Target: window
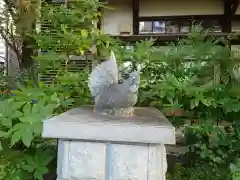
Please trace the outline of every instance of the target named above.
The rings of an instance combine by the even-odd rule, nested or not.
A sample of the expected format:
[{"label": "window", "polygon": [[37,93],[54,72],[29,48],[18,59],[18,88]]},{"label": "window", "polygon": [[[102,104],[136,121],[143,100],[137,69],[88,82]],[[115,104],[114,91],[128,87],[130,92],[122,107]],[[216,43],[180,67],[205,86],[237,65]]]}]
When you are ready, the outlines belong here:
[{"label": "window", "polygon": [[[146,18],[150,20],[145,21],[141,21],[139,24],[139,33],[167,33],[165,34],[174,33],[188,33],[190,29],[192,24],[196,24],[195,25],[199,24],[203,26],[203,28],[208,29],[212,32],[221,32],[221,27],[219,23],[220,16],[218,17],[214,17],[214,19],[211,19],[211,17],[199,16],[187,16],[181,17],[175,16],[177,17],[162,17],[162,21],[161,19],[157,20],[159,18],[154,18],[153,16],[152,20],[148,18]],[[239,23],[239,28],[240,26],[240,21]],[[198,20],[193,20],[196,19]]]},{"label": "window", "polygon": [[163,21],[153,21],[153,32],[156,33],[165,33],[166,29],[166,24],[165,23],[167,22]]},{"label": "window", "polygon": [[151,21],[143,21],[139,23],[139,33],[152,33],[153,29],[152,31],[153,27],[153,22]]},{"label": "window", "polygon": [[180,32],[183,33],[188,33],[190,28],[190,23],[188,22],[182,22],[180,25]]},{"label": "window", "polygon": [[65,3],[65,0],[52,0],[53,3]]},{"label": "window", "polygon": [[195,20],[193,24],[197,25],[201,25],[204,29],[208,29],[210,32],[221,32],[221,27],[218,21],[219,20],[197,20],[196,22]]},{"label": "window", "polygon": [[232,23],[232,32],[239,32],[240,30],[240,21],[234,20]]},{"label": "window", "polygon": [[174,21],[166,21],[166,33],[179,33],[180,32],[180,28],[179,23],[178,23]]},{"label": "window", "polygon": [[139,31],[140,35],[142,33],[177,33],[182,32],[184,33],[189,32],[189,24],[190,23],[186,22],[170,21],[166,20],[168,21],[144,21],[140,22],[139,27]]},{"label": "window", "polygon": [[209,21],[205,21],[204,24],[204,28],[208,29],[212,32],[221,32],[221,27],[218,21],[216,20],[207,20]]}]

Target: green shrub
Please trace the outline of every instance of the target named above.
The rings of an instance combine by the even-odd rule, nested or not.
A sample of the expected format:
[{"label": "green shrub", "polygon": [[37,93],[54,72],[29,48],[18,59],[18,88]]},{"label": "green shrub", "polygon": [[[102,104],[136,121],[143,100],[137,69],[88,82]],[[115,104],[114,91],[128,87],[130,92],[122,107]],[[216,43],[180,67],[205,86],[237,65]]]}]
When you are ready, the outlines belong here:
[{"label": "green shrub", "polygon": [[[182,126],[190,120],[185,131],[186,137],[186,144],[189,148],[192,161],[192,168],[185,168],[178,165],[175,174],[168,174],[168,180],[189,179],[208,179],[229,180],[229,164],[239,157],[240,130],[239,125],[240,106],[239,81],[237,72],[239,65],[239,56],[226,47],[217,45],[218,40],[210,38],[205,41],[206,32],[197,26],[192,28],[188,38],[179,41],[175,44],[170,44],[167,49],[163,51],[158,47],[152,48],[153,41],[144,41],[134,44],[134,52],[128,51],[121,47],[121,43],[100,31],[90,22],[97,19],[100,15],[98,10],[105,5],[96,0],[89,1],[79,0],[67,8],[65,5],[59,6],[53,6],[43,3],[41,19],[39,19],[42,24],[48,24],[47,28],[40,33],[33,34],[32,37],[36,40],[37,48],[43,50],[34,59],[38,65],[37,70],[40,74],[49,73],[49,69],[57,72],[50,83],[38,82],[37,87],[30,81],[24,85],[20,83],[16,90],[11,92],[12,96],[3,99],[0,103],[0,140],[1,144],[0,159],[1,179],[5,180],[24,179],[42,179],[42,175],[48,172],[49,163],[56,157],[56,141],[41,139],[42,122],[46,119],[74,107],[86,104],[91,104],[91,97],[87,85],[89,67],[74,72],[69,69],[71,62],[70,55],[82,55],[92,49],[92,45],[96,44],[98,48],[106,50],[114,49],[121,65],[125,61],[132,61],[131,67],[140,65],[142,69],[141,86],[139,92],[138,106],[155,106],[166,114],[170,112],[170,120],[176,126]],[[220,126],[224,122],[231,124],[224,128]],[[179,118],[179,110],[183,110]],[[199,162],[206,164],[199,166]]]},{"label": "green shrub", "polygon": [[209,162],[212,166],[216,165],[228,167],[230,162],[234,161],[239,155],[240,150],[239,141],[240,136],[239,132],[240,98],[239,87],[240,87],[238,74],[240,62],[239,56],[236,52],[232,51],[226,46],[219,45],[220,40],[212,38],[205,39],[206,32],[200,26],[193,26],[188,38],[179,41],[175,44],[171,44],[163,51],[159,50],[160,47],[152,48],[152,54],[145,63],[143,70],[144,81],[141,85],[139,99],[139,104],[147,106],[149,105],[154,106],[164,112],[175,126],[185,126],[186,145],[189,146],[189,153],[193,164],[202,161]]},{"label": "green shrub", "polygon": [[231,174],[229,170],[219,169],[217,167],[213,168],[213,167],[206,164],[199,165],[191,168],[186,168],[180,165],[181,164],[176,164],[175,171],[171,173],[167,173],[167,180],[204,180],[202,179],[211,180],[231,180]]},{"label": "green shrub", "polygon": [[[98,30],[91,22],[100,16],[99,9],[105,5],[97,0],[87,1],[83,0],[79,0],[68,5],[68,7],[63,4],[59,6],[55,5],[50,5],[42,1],[41,16],[39,20],[41,24],[45,25],[41,32],[30,35],[36,40],[37,49],[41,49],[42,52],[33,57],[37,66],[37,71],[40,75],[52,73],[52,71],[56,72],[50,82],[42,81],[34,82],[30,81],[24,83],[18,82],[17,88],[11,91],[11,96],[3,99],[0,104],[0,179],[5,180],[14,180],[35,179],[42,180],[44,175],[48,172],[52,161],[56,159],[56,141],[43,139],[41,138],[42,128],[42,124],[44,120],[58,114],[66,111],[71,108],[92,103],[92,98],[88,89],[87,83],[89,71],[89,67],[84,68],[74,71],[68,66],[74,65],[74,61],[71,59],[71,55],[83,55],[91,50],[93,45],[96,44],[98,48],[109,50],[109,48],[114,48],[121,60],[121,51],[125,51],[116,40]],[[143,43],[137,43],[140,47]],[[139,55],[137,59],[142,59]]]},{"label": "green shrub", "polygon": [[40,20],[42,24],[47,22],[50,24],[46,29],[39,33],[31,35],[36,41],[38,48],[46,53],[40,53],[33,58],[39,65],[37,70],[41,74],[49,72],[49,69],[57,71],[56,75],[49,84],[39,81],[37,87],[30,81],[25,84],[19,83],[15,91],[11,91],[11,96],[0,102],[0,149],[0,162],[1,172],[0,179],[6,180],[43,179],[43,175],[48,173],[49,164],[56,158],[56,142],[51,140],[46,140],[41,138],[42,128],[42,124],[44,120],[69,109],[69,108],[92,102],[87,86],[87,82],[88,72],[84,70],[77,72],[71,72],[68,68],[71,54],[81,55],[90,49],[94,41],[101,45],[101,43],[105,44],[110,38],[102,34],[91,24],[89,29],[78,27],[73,32],[73,27],[82,23],[96,19],[99,16],[98,9],[103,5],[97,1],[84,1],[78,0],[69,10],[65,5],[57,6],[42,3],[42,15]]}]

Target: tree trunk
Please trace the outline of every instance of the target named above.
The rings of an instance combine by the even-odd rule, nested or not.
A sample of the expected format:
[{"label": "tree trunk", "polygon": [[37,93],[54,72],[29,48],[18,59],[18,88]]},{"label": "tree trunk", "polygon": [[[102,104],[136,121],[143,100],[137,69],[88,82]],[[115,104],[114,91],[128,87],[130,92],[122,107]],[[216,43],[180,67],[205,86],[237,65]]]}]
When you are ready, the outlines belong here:
[{"label": "tree trunk", "polygon": [[27,69],[28,71],[28,76],[30,81],[33,81],[35,86],[38,86],[38,78],[36,70],[37,70],[36,64],[32,57],[33,56],[36,54],[36,43],[34,39],[30,37],[28,37],[23,41],[22,48],[22,56],[21,60],[22,66],[23,69]]}]

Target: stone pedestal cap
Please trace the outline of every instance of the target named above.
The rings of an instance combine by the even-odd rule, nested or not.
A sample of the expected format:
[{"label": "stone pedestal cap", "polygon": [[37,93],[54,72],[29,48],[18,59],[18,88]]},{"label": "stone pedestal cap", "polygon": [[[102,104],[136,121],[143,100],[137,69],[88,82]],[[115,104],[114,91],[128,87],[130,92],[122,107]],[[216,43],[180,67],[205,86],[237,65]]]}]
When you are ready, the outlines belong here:
[{"label": "stone pedestal cap", "polygon": [[102,115],[94,113],[92,107],[86,106],[87,107],[76,108],[68,111],[58,116],[53,117],[44,121],[43,126],[43,130],[42,137],[49,138],[67,139],[84,141],[115,142],[143,143],[160,144],[175,144],[175,128],[171,124],[164,116],[161,112],[154,108],[139,107],[135,107],[135,115],[131,117],[119,117],[108,115]]}]

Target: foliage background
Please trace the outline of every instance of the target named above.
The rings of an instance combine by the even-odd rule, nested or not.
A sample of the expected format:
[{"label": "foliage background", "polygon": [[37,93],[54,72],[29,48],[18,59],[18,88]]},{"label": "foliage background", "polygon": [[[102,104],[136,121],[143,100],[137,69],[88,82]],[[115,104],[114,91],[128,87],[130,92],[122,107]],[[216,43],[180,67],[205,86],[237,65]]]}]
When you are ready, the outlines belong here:
[{"label": "foliage background", "polygon": [[[38,32],[30,29],[26,38],[21,36],[22,31],[13,31],[12,43],[17,36],[21,43],[30,39],[33,51],[27,60],[34,62],[30,69],[35,69],[27,73],[29,77],[40,75],[53,70],[56,72],[50,83],[43,82],[38,79],[30,78],[18,82],[14,90],[8,88],[3,78],[3,88],[7,89],[6,93],[1,96],[0,109],[0,140],[1,144],[0,159],[1,173],[0,178],[5,180],[40,179],[53,169],[56,156],[56,142],[52,140],[41,139],[42,125],[43,120],[75,107],[93,103],[87,85],[87,80],[91,67],[87,66],[79,71],[72,71],[69,65],[73,62],[72,55],[82,55],[90,51],[95,55],[93,45],[103,50],[113,49],[122,68],[124,62],[131,62],[131,66],[142,66],[141,83],[138,106],[153,106],[164,112],[176,127],[185,127],[185,144],[189,149],[186,155],[190,160],[186,167],[176,164],[176,171],[168,173],[168,179],[174,180],[181,179],[226,179],[236,178],[240,148],[239,140],[240,136],[239,117],[240,106],[239,101],[239,55],[225,46],[219,45],[220,41],[224,44],[224,39],[205,38],[206,32],[199,26],[193,26],[187,38],[168,44],[165,48],[153,46],[154,40],[138,42],[130,45],[114,39],[98,30],[92,21],[96,21],[100,15],[99,8],[106,8],[104,4],[95,0],[89,1],[79,0],[69,6],[63,5],[55,6],[42,2],[41,14],[38,18],[38,13],[34,13],[38,23],[46,25]],[[14,26],[18,26],[14,20]],[[40,53],[35,52],[40,49]]]}]

